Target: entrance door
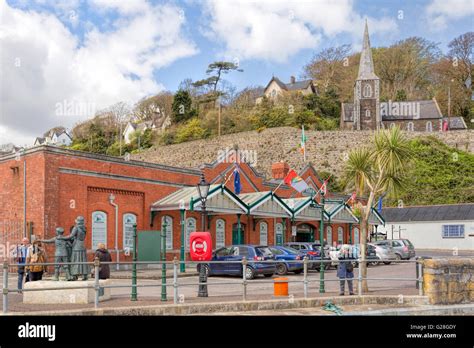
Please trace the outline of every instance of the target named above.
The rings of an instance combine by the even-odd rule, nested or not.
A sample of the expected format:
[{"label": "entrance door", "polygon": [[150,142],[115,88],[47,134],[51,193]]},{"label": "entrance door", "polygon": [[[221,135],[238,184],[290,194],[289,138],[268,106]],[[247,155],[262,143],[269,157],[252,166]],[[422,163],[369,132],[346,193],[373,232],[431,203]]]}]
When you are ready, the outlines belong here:
[{"label": "entrance door", "polygon": [[232,244],[234,245],[241,244],[245,244],[244,237],[245,224],[241,223],[240,226],[240,233],[238,233],[238,224],[233,224],[232,233]]},{"label": "entrance door", "polygon": [[283,225],[280,223],[276,223],[275,228],[276,245],[283,245]]},{"label": "entrance door", "polygon": [[297,230],[296,241],[299,242],[313,242],[314,240],[314,230],[312,226],[307,224],[302,224],[298,226],[297,225]]}]

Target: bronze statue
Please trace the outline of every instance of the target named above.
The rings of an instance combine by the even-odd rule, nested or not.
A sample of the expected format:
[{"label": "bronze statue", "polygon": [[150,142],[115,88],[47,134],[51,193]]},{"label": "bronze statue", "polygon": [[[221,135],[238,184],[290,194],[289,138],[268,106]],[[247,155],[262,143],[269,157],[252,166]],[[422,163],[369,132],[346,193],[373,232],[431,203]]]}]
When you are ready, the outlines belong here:
[{"label": "bronze statue", "polygon": [[[70,235],[62,238],[65,240],[72,240],[72,249],[71,262],[83,263],[87,262],[87,257],[85,243],[86,233],[86,229],[84,223],[84,217],[78,216],[75,221],[75,226],[74,226]],[[86,264],[71,264],[71,274],[74,280],[77,280],[79,276],[82,276],[82,280],[87,280],[89,272],[89,266]]]},{"label": "bronze statue", "polygon": [[72,276],[71,276],[68,264],[60,265],[60,263],[66,262],[70,262],[70,253],[68,253],[69,246],[67,245],[71,243],[64,239],[63,233],[64,235],[64,229],[59,226],[56,230],[56,236],[50,239],[46,240],[39,240],[40,242],[47,243],[55,243],[55,271],[53,280],[58,281],[61,270],[63,267],[66,274],[66,280],[73,280]]}]

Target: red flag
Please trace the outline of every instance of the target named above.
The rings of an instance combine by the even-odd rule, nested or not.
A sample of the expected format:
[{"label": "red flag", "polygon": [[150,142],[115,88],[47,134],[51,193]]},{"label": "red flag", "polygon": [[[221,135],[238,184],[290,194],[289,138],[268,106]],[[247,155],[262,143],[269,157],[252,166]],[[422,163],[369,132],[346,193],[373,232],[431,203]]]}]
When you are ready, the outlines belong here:
[{"label": "red flag", "polygon": [[320,189],[322,195],[326,195],[327,193],[327,180],[325,180]]},{"label": "red flag", "polygon": [[309,187],[303,179],[297,175],[297,174],[294,170],[290,170],[284,179],[284,183],[292,187],[297,191],[299,192],[303,192],[305,190]]}]

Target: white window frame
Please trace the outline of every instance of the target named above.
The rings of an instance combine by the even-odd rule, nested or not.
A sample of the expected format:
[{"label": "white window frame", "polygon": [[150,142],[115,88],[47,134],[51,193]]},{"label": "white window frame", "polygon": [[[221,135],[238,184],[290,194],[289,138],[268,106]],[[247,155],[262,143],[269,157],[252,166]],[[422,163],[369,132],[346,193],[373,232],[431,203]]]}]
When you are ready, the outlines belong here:
[{"label": "white window frame", "polygon": [[360,242],[360,229],[357,227],[355,227],[353,231],[354,233],[354,237],[353,244],[359,244]]},{"label": "white window frame", "polygon": [[363,88],[363,97],[366,98],[371,98],[372,96],[372,88],[370,84],[365,84]]},{"label": "white window frame", "polygon": [[442,225],[442,227],[441,234],[443,239],[453,239],[451,238],[460,239],[464,239],[465,237],[465,225],[463,224],[451,224],[447,225]]},{"label": "white window frame", "polygon": [[344,244],[344,229],[342,227],[338,227],[337,232],[338,230],[338,244]]},{"label": "white window frame", "polygon": [[333,233],[332,228],[332,226],[327,226],[326,229],[326,241],[328,245],[332,247],[332,231]]},{"label": "white window frame", "polygon": [[370,118],[371,117],[371,113],[370,109],[366,109],[365,112],[365,116],[366,118]]},{"label": "white window frame", "polygon": [[166,233],[166,250],[173,250],[173,217],[172,217],[168,215],[164,215],[162,218],[161,223],[161,228],[163,228],[164,223],[165,219],[167,220]]},{"label": "white window frame", "polygon": [[[133,250],[133,224],[137,223],[137,215],[133,213],[124,213],[122,217],[122,222],[123,222],[122,226],[123,232],[123,249],[127,251]],[[126,229],[127,225],[126,218],[129,217],[133,217],[132,220],[133,220],[132,224],[131,229]]]},{"label": "white window frame", "polygon": [[407,127],[407,131],[413,132],[414,130],[414,123],[412,122],[408,122]]},{"label": "white window frame", "polygon": [[428,132],[432,132],[433,130],[432,122],[430,121],[429,120],[426,124],[426,131]]},{"label": "white window frame", "polygon": [[268,225],[266,222],[262,221],[259,225],[260,225],[259,231],[260,231],[259,235],[260,237],[259,242],[260,240],[260,245],[268,245]]}]

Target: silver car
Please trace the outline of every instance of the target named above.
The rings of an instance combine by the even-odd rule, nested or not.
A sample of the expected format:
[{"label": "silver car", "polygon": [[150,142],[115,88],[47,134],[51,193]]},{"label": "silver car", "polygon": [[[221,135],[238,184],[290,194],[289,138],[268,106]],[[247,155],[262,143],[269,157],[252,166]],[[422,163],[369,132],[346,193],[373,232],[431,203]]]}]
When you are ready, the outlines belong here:
[{"label": "silver car", "polygon": [[379,241],[373,244],[380,245],[384,245],[391,246],[396,256],[396,260],[408,260],[415,257],[416,253],[413,244],[407,239],[398,239],[394,240],[387,240]]},{"label": "silver car", "polygon": [[397,260],[397,257],[393,249],[390,245],[386,244],[376,243],[369,243],[369,245],[372,245],[375,249],[377,258],[382,262],[387,265],[388,265],[393,261]]}]

